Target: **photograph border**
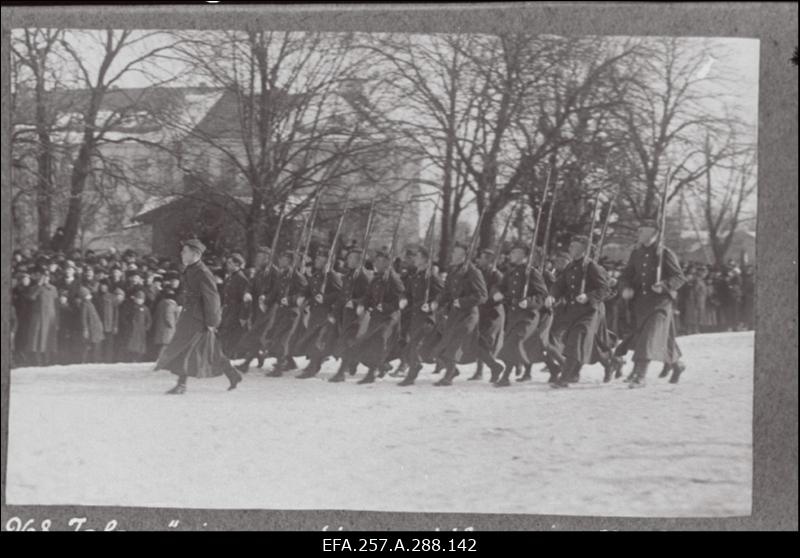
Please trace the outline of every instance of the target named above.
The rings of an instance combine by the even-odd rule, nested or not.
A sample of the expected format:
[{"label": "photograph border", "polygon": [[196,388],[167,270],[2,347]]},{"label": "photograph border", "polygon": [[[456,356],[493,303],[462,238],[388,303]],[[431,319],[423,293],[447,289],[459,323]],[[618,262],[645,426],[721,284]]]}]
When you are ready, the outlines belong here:
[{"label": "photograph border", "polygon": [[716,37],[759,39],[757,258],[753,433],[752,516],[725,518],[646,518],[492,514],[385,512],[325,510],[203,510],[155,508],[75,506],[7,506],[5,500],[10,382],[9,351],[2,348],[2,433],[1,530],[8,530],[11,517],[38,530],[42,521],[52,520],[51,530],[75,528],[74,518],[86,518],[81,527],[102,530],[112,525],[123,530],[420,530],[425,531],[554,530],[798,530],[798,481],[797,268],[797,155],[798,151],[797,66],[791,60],[797,49],[798,13],[797,3],[590,3],[581,4],[535,3],[450,4],[250,5],[199,2],[194,4],[117,6],[2,6],[2,300],[2,339],[9,340],[11,233],[10,204],[10,30],[21,27],[172,29],[228,29],[263,28],[287,30],[431,33],[494,33],[512,31],[572,36],[583,35]]}]

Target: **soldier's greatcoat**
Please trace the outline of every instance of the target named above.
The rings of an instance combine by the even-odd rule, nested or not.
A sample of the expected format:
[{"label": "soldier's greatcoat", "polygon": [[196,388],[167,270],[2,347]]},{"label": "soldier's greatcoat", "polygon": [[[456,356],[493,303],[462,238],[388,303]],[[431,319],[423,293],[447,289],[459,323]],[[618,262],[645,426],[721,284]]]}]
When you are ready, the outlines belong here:
[{"label": "soldier's greatcoat", "polygon": [[[438,305],[446,311],[446,319],[443,324],[441,337],[432,352],[432,358],[439,358],[446,362],[453,362],[457,364],[473,363],[477,357],[477,350],[479,315],[479,306],[487,301],[488,295],[486,286],[482,273],[473,263],[451,265],[444,288],[440,294]],[[458,308],[453,304],[458,301]]]},{"label": "soldier's greatcoat", "polygon": [[[527,364],[534,362],[534,354],[528,354],[526,341],[536,334],[541,314],[540,310],[548,293],[547,287],[541,274],[537,269],[533,268],[527,271],[525,263],[511,266],[505,274],[499,286],[499,292],[504,295],[503,303],[507,305],[507,319],[504,336],[504,343],[498,357],[508,365]],[[523,299],[523,293],[526,281],[528,286],[525,298],[527,302],[527,308],[523,309],[518,306]]]},{"label": "soldier's greatcoat", "polygon": [[552,292],[554,298],[564,303],[556,309],[551,330],[551,350],[555,351],[563,360],[580,364],[591,363],[597,333],[604,315],[603,306],[609,291],[608,277],[605,271],[593,261],[589,261],[586,267],[585,293],[589,299],[584,305],[574,300],[581,292],[581,285],[584,275],[583,258],[571,261],[561,273],[554,284]]},{"label": "soldier's greatcoat", "polygon": [[[340,332],[334,355],[339,358],[344,358],[350,354],[350,349],[367,329],[370,321],[370,313],[365,311],[361,316],[357,315],[356,310],[360,304],[365,306],[370,283],[373,279],[372,272],[359,267],[354,270],[349,270],[342,278],[342,294],[334,307],[338,316],[340,316]],[[347,306],[348,301],[352,302],[351,308]],[[351,356],[357,359],[357,354]]]},{"label": "soldier's greatcoat", "polygon": [[219,331],[219,335],[225,354],[231,358],[237,358],[236,350],[239,342],[247,327],[241,324],[249,318],[250,304],[244,301],[244,294],[249,291],[249,281],[243,272],[239,270],[226,278],[223,284],[221,297],[222,307],[222,316]]},{"label": "soldier's greatcoat", "polygon": [[267,295],[267,305],[275,305],[275,313],[272,326],[266,334],[266,345],[270,355],[280,359],[291,355],[292,343],[300,322],[302,310],[308,298],[308,281],[305,275],[293,268],[287,268],[278,272],[271,290]]},{"label": "soldier's greatcoat", "polygon": [[[407,289],[409,321],[409,333],[403,356],[410,369],[419,366],[424,362],[431,362],[431,352],[437,341],[435,314],[430,307],[430,303],[436,300],[444,287],[442,280],[435,273],[428,277],[427,270],[423,268],[409,276],[407,280]],[[430,310],[426,312],[421,309],[427,302]],[[428,295],[426,300],[426,290]]]},{"label": "soldier's greatcoat", "polygon": [[637,246],[632,252],[627,265],[620,278],[621,287],[633,289],[632,307],[636,328],[626,346],[634,351],[633,361],[654,360],[672,364],[681,356],[675,341],[675,328],[673,312],[676,301],[676,294],[686,280],[675,254],[669,248],[664,248],[661,273],[661,280],[667,286],[668,292],[662,293],[654,293],[650,287],[655,284],[658,264],[657,243],[647,247]]},{"label": "soldier's greatcoat", "polygon": [[214,276],[201,260],[184,268],[181,278],[181,290],[179,296],[179,302],[183,308],[176,326],[176,330],[171,342],[161,354],[156,365],[156,369],[165,369],[175,374],[202,378],[219,376],[226,372],[235,375],[235,370],[223,353],[216,333],[208,330],[209,327],[217,328],[221,321],[221,310],[220,299]]},{"label": "soldier's greatcoat", "polygon": [[404,295],[405,288],[399,275],[394,269],[390,268],[382,273],[377,273],[368,288],[365,307],[370,316],[369,323],[365,332],[359,338],[353,349],[353,357],[369,368],[378,368],[387,359],[389,352],[399,340],[401,310],[399,306],[400,300]]},{"label": "soldier's greatcoat", "polygon": [[485,282],[488,299],[479,306],[479,342],[492,356],[496,356],[504,343],[504,331],[506,319],[505,307],[503,301],[494,301],[492,295],[499,289],[503,279],[503,274],[497,269],[487,269],[479,268]]},{"label": "soldier's greatcoat", "polygon": [[329,271],[321,304],[315,300],[321,292],[324,276],[324,270],[315,270],[308,279],[309,289],[309,297],[308,306],[309,310],[308,323],[303,332],[294,343],[293,356],[307,356],[311,359],[323,360],[333,352],[338,335],[339,321],[336,315],[336,304],[341,295],[342,287],[342,275],[334,271]]},{"label": "soldier's greatcoat", "polygon": [[273,289],[279,272],[277,267],[269,266],[259,271],[250,283],[248,292],[251,294],[252,300],[251,306],[252,310],[248,316],[249,327],[244,333],[234,349],[234,354],[249,355],[254,354],[266,347],[267,335],[272,327],[278,304],[270,304],[267,299],[269,294]]}]

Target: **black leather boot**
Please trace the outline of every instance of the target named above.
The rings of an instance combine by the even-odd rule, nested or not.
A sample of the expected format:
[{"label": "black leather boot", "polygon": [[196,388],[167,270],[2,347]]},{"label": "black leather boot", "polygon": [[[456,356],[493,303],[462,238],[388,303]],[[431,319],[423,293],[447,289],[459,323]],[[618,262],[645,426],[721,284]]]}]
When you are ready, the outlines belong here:
[{"label": "black leather boot", "polygon": [[180,376],[177,383],[173,388],[166,392],[166,394],[184,394],[186,391],[186,376]]},{"label": "black leather boot", "polygon": [[447,367],[445,376],[435,383],[434,382],[434,386],[448,386],[452,385],[452,380],[459,374],[456,367],[454,364]]},{"label": "black leather boot", "polygon": [[368,370],[368,371],[366,376],[357,382],[357,384],[367,384],[375,382],[376,376],[375,368],[371,367]]},{"label": "black leather boot", "polygon": [[685,371],[686,367],[681,361],[678,361],[672,365],[672,374],[670,378],[669,382],[673,384],[677,384],[682,373]]},{"label": "black leather boot", "polygon": [[230,367],[230,369],[225,371],[225,374],[229,381],[228,391],[234,390],[237,386],[242,380],[242,376],[234,367]]},{"label": "black leather boot", "polygon": [[397,384],[400,386],[408,386],[413,385],[422,367],[419,365],[409,369],[405,378]]},{"label": "black leather boot", "polygon": [[301,379],[305,379],[313,377],[317,375],[321,368],[321,364],[320,360],[316,357],[312,357],[308,365],[297,378]]},{"label": "black leather boot", "polygon": [[645,378],[649,364],[648,360],[634,361],[634,369],[631,375],[632,376],[628,386],[631,389],[641,388],[645,387]]}]

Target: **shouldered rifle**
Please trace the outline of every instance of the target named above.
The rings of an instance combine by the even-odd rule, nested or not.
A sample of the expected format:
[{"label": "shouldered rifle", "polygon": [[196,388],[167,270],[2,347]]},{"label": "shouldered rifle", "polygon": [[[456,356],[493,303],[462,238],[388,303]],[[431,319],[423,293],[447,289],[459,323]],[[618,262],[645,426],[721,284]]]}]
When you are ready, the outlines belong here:
[{"label": "shouldered rifle", "polygon": [[324,270],[323,281],[320,290],[320,294],[324,296],[326,289],[328,277],[333,264],[333,259],[336,249],[337,244],[341,231],[344,220],[349,210],[350,189],[349,188],[346,196],[344,210],[338,223],[328,255]]},{"label": "shouldered rifle", "polygon": [[[556,198],[558,182],[556,180],[553,185],[550,203],[548,210],[548,215],[542,251],[542,255],[539,268],[543,273],[548,249],[554,208],[556,203]],[[548,173],[548,180],[550,175]]]},{"label": "shouldered rifle", "polygon": [[267,269],[271,268],[274,261],[275,256],[274,256],[278,246],[279,237],[285,217],[286,200],[285,199],[281,207],[278,224],[276,228],[276,231],[272,241],[271,248],[267,265]]},{"label": "shouldered rifle", "polygon": [[599,201],[600,199],[600,194],[599,190],[595,197],[595,198],[592,210],[592,219],[587,242],[588,244],[584,252],[582,264],[582,275],[580,293],[583,294],[586,287],[586,276],[589,263],[591,259],[591,255],[593,243],[592,241],[597,218]]},{"label": "shouldered rifle", "polygon": [[[297,270],[298,265],[295,261],[289,268],[289,275],[287,283],[283,293],[283,298],[288,298],[294,274]],[[304,218],[304,223],[299,240],[293,254],[294,257],[301,256],[300,253],[307,227],[310,221],[309,217]]]},{"label": "shouldered rifle", "polygon": [[671,168],[667,167],[667,174],[663,190],[660,211],[657,250],[657,256],[656,283],[661,283],[662,271],[664,244],[666,221],[666,211],[668,190],[671,179]]},{"label": "shouldered rifle", "polygon": [[471,262],[477,247],[480,235],[481,226],[488,206],[489,205],[485,205],[481,212],[467,252],[463,265],[463,269],[466,270]]},{"label": "shouldered rifle", "polygon": [[618,188],[614,196],[610,201],[607,210],[601,230],[600,238],[599,238],[596,248],[595,258],[598,262],[601,258],[608,225],[611,213],[612,213],[617,198],[619,194],[619,190]]},{"label": "shouldered rifle", "polygon": [[428,260],[426,272],[426,283],[425,296],[422,304],[427,304],[429,299],[432,274],[433,258],[434,234],[434,230],[436,214],[436,208],[434,208],[434,213],[431,220],[426,238],[428,241]]},{"label": "shouldered rifle", "polygon": [[506,221],[498,243],[498,250],[494,258],[492,265],[492,270],[496,270],[498,265],[502,250],[508,231],[510,227],[510,224],[513,219],[519,205],[519,200],[517,200],[512,207],[511,211]]},{"label": "shouldered rifle", "polygon": [[353,279],[351,283],[350,294],[349,292],[348,301],[352,300],[355,288],[356,273],[364,273],[364,263],[366,258],[368,245],[374,218],[374,213],[376,200],[374,197],[371,203],[362,244],[362,255],[360,265],[353,273]]},{"label": "shouldered rifle", "polygon": [[393,263],[394,257],[397,247],[399,232],[403,214],[406,204],[402,204],[395,227],[389,253],[389,264],[384,275],[384,283],[381,295],[381,304],[385,299],[385,295],[388,285],[386,284],[391,276],[391,272],[393,268]]},{"label": "shouldered rifle", "polygon": [[298,266],[301,271],[309,252],[311,241],[313,237],[314,224],[315,224],[322,192],[325,187],[321,187],[317,192],[312,209],[310,220],[310,224],[307,235],[306,242],[304,243],[303,250]]},{"label": "shouldered rifle", "polygon": [[[532,238],[528,256],[528,260],[526,265],[525,282],[523,286],[522,300],[527,299],[528,288],[530,280],[530,275],[531,271],[534,266],[534,260],[536,244],[539,233],[544,204],[547,196],[552,168],[551,166],[548,171],[542,197],[542,201],[538,210]],[[552,213],[552,204],[550,210]]]}]

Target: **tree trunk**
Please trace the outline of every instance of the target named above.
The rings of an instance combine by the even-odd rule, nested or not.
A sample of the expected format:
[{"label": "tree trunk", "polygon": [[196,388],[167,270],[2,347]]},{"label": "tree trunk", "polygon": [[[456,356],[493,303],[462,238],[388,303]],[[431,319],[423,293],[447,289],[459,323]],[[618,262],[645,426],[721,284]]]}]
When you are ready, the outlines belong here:
[{"label": "tree trunk", "polygon": [[41,79],[37,79],[36,88],[36,127],[38,139],[36,200],[37,212],[38,243],[40,250],[49,248],[50,240],[50,232],[52,221],[52,144],[47,125],[46,108],[46,102],[44,98],[44,84]]},{"label": "tree trunk", "polygon": [[64,224],[64,252],[73,249],[78,233],[82,215],[82,208],[83,194],[90,171],[91,159],[91,153],[94,147],[94,139],[93,132],[87,129],[84,134],[84,139],[73,165],[70,184],[70,195],[67,213]]},{"label": "tree trunk", "polygon": [[494,221],[498,212],[491,204],[486,208],[479,232],[479,248],[481,249],[492,248],[495,243],[495,230]]}]

